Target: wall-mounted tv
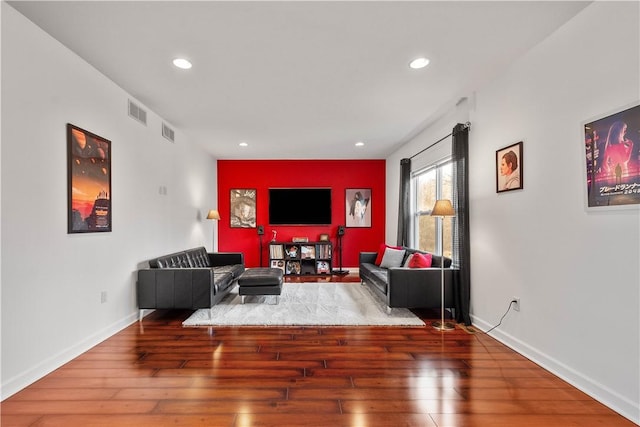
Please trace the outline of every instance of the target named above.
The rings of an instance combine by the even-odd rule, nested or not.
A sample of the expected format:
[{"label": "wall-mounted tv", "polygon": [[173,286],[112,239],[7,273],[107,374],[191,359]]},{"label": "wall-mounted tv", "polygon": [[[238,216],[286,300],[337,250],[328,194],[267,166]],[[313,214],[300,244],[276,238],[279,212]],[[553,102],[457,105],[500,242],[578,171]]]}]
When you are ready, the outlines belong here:
[{"label": "wall-mounted tv", "polygon": [[332,220],[331,209],[331,188],[269,188],[269,225],[330,225]]}]

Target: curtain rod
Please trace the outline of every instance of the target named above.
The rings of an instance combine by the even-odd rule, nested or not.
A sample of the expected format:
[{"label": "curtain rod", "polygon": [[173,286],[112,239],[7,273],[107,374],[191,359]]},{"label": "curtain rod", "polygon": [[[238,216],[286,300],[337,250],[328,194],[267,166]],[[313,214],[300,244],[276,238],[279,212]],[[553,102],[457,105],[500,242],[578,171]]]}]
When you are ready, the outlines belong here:
[{"label": "curtain rod", "polygon": [[[437,141],[433,143],[417,153],[410,157],[409,159],[412,159],[417,156],[421,154],[430,148],[436,145],[454,134],[452,132],[447,135],[441,138]],[[464,129],[470,128],[471,125],[469,121],[464,124]]]}]

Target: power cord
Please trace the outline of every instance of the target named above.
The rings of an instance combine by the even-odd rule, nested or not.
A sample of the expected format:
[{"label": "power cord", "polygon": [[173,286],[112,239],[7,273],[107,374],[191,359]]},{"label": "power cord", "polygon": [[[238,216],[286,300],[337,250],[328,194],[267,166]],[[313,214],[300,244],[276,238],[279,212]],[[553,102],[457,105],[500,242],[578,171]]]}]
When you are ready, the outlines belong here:
[{"label": "power cord", "polygon": [[511,309],[511,306],[517,302],[516,300],[511,300],[507,309],[507,310],[501,318],[498,324],[494,326],[485,332],[486,333],[488,334],[490,332],[494,329],[501,325],[502,321]]}]

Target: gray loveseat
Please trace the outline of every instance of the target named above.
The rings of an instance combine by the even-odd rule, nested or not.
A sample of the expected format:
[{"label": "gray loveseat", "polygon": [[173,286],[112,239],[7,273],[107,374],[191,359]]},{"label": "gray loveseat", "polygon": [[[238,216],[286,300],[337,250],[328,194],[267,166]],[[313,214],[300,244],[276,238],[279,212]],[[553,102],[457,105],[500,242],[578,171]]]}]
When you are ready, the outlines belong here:
[{"label": "gray loveseat", "polygon": [[[445,296],[445,308],[454,308],[454,294],[453,277],[459,271],[451,268],[452,259],[432,254],[432,266],[428,268],[420,268],[398,267],[384,268],[375,264],[377,252],[361,252],[359,258],[359,274],[363,285],[368,286],[386,303],[389,308],[441,308],[441,263],[444,258]],[[426,252],[404,247],[405,253],[402,266],[409,255],[416,252],[426,254]]]},{"label": "gray loveseat", "polygon": [[137,299],[140,312],[140,319],[142,319],[144,309],[191,309],[210,308],[228,294],[236,283],[238,278],[245,270],[243,254],[231,252],[221,253],[208,253],[204,247],[199,247],[162,256],[149,260],[149,268],[138,269],[137,292]]}]

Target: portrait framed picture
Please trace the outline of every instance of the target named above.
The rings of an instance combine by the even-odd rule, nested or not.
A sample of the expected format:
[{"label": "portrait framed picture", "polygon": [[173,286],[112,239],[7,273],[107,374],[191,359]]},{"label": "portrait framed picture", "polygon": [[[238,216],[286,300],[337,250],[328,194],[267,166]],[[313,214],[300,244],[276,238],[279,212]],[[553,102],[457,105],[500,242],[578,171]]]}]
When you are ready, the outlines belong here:
[{"label": "portrait framed picture", "polygon": [[498,193],[521,189],[523,188],[523,141],[507,146],[496,151],[496,192]]},{"label": "portrait framed picture", "polygon": [[230,228],[256,228],[256,201],[257,189],[230,189]]},{"label": "portrait framed picture", "polygon": [[631,208],[640,204],[640,104],[627,108],[621,109],[614,113],[592,119],[583,124],[586,180],[586,196],[588,208],[623,207]]},{"label": "portrait framed picture", "polygon": [[67,124],[67,160],[68,182],[68,234],[79,233],[112,232],[111,182],[111,141],[71,124]]},{"label": "portrait framed picture", "polygon": [[345,212],[346,216],[345,227],[371,227],[371,218],[372,214],[371,209],[371,188],[357,188],[355,189],[345,189]]}]

